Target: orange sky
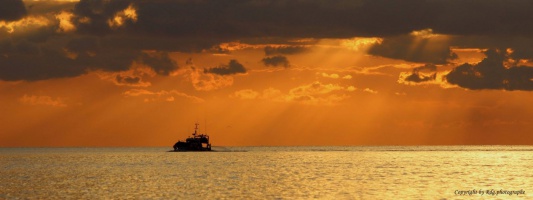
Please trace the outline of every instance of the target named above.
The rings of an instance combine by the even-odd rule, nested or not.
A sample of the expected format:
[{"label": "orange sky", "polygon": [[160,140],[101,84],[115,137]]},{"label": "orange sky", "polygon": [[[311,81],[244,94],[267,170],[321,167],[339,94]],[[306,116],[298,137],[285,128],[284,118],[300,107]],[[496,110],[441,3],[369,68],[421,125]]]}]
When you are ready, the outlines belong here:
[{"label": "orange sky", "polygon": [[[193,131],[194,123],[199,121],[201,132],[207,131],[214,146],[307,145],[489,145],[532,144],[533,110],[526,104],[533,100],[529,85],[532,79],[515,76],[512,70],[524,70],[523,76],[530,76],[531,59],[522,55],[522,47],[512,42],[503,47],[491,45],[491,40],[485,43],[466,42],[469,36],[438,32],[428,27],[390,36],[368,35],[313,37],[303,34],[267,37],[253,36],[210,38],[210,33],[198,27],[199,36],[184,36],[187,41],[169,36],[133,35],[142,39],[122,42],[119,38],[129,38],[129,28],[144,23],[143,4],[131,1],[110,14],[102,23],[108,30],[102,36],[90,30],[98,30],[92,15],[84,16],[75,6],[84,2],[51,2],[25,1],[26,14],[17,18],[0,18],[0,44],[11,44],[13,48],[0,45],[0,74],[0,131],[0,147],[40,146],[170,146],[179,139],[184,139]],[[502,79],[483,67],[498,64],[511,72]],[[87,43],[84,37],[93,34],[98,46],[97,50]],[[102,10],[94,13],[106,13],[106,7],[113,4],[102,3]],[[35,35],[47,35],[45,40],[33,39]],[[165,47],[167,41],[180,47]],[[57,50],[57,54],[47,55],[49,49]],[[207,40],[214,44],[202,47]],[[529,37],[516,40],[530,42]],[[183,50],[179,44],[193,49]],[[35,47],[39,53],[29,53]],[[277,28],[263,27],[274,32]]]}]

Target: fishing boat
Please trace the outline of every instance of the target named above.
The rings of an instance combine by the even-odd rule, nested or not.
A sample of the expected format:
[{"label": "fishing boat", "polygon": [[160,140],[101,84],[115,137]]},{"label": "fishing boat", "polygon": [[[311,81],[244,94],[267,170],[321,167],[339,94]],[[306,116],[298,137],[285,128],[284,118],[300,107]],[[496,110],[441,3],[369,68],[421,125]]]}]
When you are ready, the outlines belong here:
[{"label": "fishing boat", "polygon": [[209,135],[205,134],[200,134],[198,133],[198,129],[199,123],[195,123],[195,129],[193,134],[184,141],[180,140],[173,145],[174,150],[172,151],[211,151],[211,145],[209,139]]}]

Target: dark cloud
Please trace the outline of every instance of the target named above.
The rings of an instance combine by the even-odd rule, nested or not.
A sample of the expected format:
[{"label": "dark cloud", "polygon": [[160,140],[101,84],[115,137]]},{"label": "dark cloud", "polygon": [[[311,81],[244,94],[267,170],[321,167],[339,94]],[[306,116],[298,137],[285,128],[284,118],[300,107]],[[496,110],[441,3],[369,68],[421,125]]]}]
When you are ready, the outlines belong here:
[{"label": "dark cloud", "polygon": [[[390,58],[399,59],[411,62],[429,63],[438,64],[444,64],[451,60],[456,59],[457,55],[453,53],[448,45],[436,45],[431,43],[439,42],[429,37],[426,38],[409,34],[400,36],[385,38],[381,43],[373,45],[369,50],[368,53],[372,55],[376,55]],[[433,34],[428,30],[423,30],[428,34]]]},{"label": "dark cloud", "polygon": [[426,64],[426,65],[415,68],[413,70],[411,74],[405,77],[404,81],[411,82],[419,83],[423,82],[432,81],[436,79],[437,72],[436,74],[437,67],[435,65],[431,64]]},{"label": "dark cloud", "polygon": [[[355,34],[366,35],[374,32],[382,34],[391,34],[389,28],[382,30],[384,26],[377,26],[367,27],[367,18],[380,14],[363,12],[366,6],[373,7],[377,11],[381,5],[371,2],[361,3],[357,2],[353,3],[346,0],[325,3],[321,1],[254,1],[246,0],[224,1],[199,1],[187,0],[183,1],[165,0],[152,1],[136,0],[117,0],[113,1],[95,0],[82,0],[75,6],[76,22],[79,32],[98,35],[106,35],[112,32],[108,25],[108,21],[119,11],[125,9],[128,5],[133,4],[137,7],[138,21],[130,24],[120,31],[140,35],[156,35],[168,37],[213,38],[228,41],[245,38],[266,37],[349,37]],[[400,32],[407,32],[413,29],[406,27]],[[357,30],[363,27],[371,30]],[[395,7],[389,11],[394,11]]]},{"label": "dark cloud", "polygon": [[115,48],[102,45],[99,37],[80,37],[67,40],[63,46],[58,41],[42,43],[36,43],[25,40],[16,41],[12,40],[0,40],[0,58],[0,79],[9,81],[26,80],[30,81],[79,76],[90,71],[101,70],[111,72],[125,71],[129,69],[134,61],[138,61],[145,64],[161,75],[167,75],[178,68],[176,62],[169,58],[168,53],[162,52],[144,52],[140,50],[132,49]]},{"label": "dark cloud", "polygon": [[529,26],[522,26],[528,23],[533,19],[533,16],[527,9],[533,6],[533,1],[511,0],[512,1],[500,0],[484,0],[462,1],[428,1],[429,4],[435,4],[434,10],[435,12],[434,17],[424,20],[430,22],[428,25],[437,32],[453,35],[475,35],[480,36],[484,35],[501,36],[530,36],[533,32],[533,27]]},{"label": "dark cloud", "polygon": [[473,65],[466,63],[454,68],[450,73],[446,75],[446,79],[449,83],[457,85],[461,87],[474,90],[485,89],[521,90],[533,90],[533,68],[531,67],[517,65],[517,63],[512,61],[511,56],[505,51],[494,49],[490,49],[485,52],[486,58],[479,63]]},{"label": "dark cloud", "polygon": [[242,64],[241,64],[236,60],[230,60],[229,64],[227,65],[222,65],[217,67],[209,68],[204,70],[204,73],[211,73],[221,75],[229,75],[241,73],[246,73],[246,70]]},{"label": "dark cloud", "polygon": [[168,53],[164,52],[155,52],[153,53],[144,53],[141,57],[142,62],[147,65],[151,67],[155,72],[161,75],[168,75],[173,71],[179,68],[176,62],[169,57]]},{"label": "dark cloud", "polygon": [[[414,30],[432,29],[439,33],[458,35],[513,35],[530,36],[533,32],[533,27],[527,26],[533,18],[528,9],[533,6],[533,2],[520,0],[482,0],[460,1],[436,0],[427,1],[417,0],[340,0],[318,1],[268,0],[261,1],[247,0],[219,1],[213,0],[198,1],[194,0],[159,0],[155,1],[139,0],[82,0],[74,6],[73,11],[75,15],[73,20],[79,33],[101,35],[117,33],[141,36],[160,36],[174,38],[214,38],[221,41],[243,40],[257,38],[345,38],[359,36],[378,36],[383,37],[407,34]],[[137,10],[138,20],[124,20],[124,27],[117,29],[110,28],[108,22],[118,13],[132,4]],[[40,3],[41,7],[45,7],[44,3]]]},{"label": "dark cloud", "polygon": [[[149,54],[146,50],[161,52],[205,52],[222,43],[236,41],[267,44],[296,45],[285,47],[266,47],[265,53],[268,57],[264,59],[265,64],[289,65],[282,58],[276,56],[300,53],[307,50],[293,39],[309,38],[315,42],[322,38],[385,37],[384,42],[369,49],[371,54],[414,62],[442,64],[454,58],[448,46],[478,48],[511,48],[515,50],[514,58],[533,58],[533,26],[528,26],[533,19],[530,11],[533,1],[517,0],[478,0],[460,1],[438,0],[335,0],[304,1],[284,0],[234,0],[230,1],[208,0],[84,0],[74,3],[60,3],[52,1],[36,1],[25,7],[21,0],[2,0],[0,4],[0,20],[16,21],[28,13],[46,17],[50,21],[46,27],[23,27],[24,31],[8,33],[6,28],[0,28],[0,80],[37,80],[78,76],[92,70],[115,71],[128,70],[132,62],[139,61],[151,66],[158,74],[167,75],[178,67],[167,55]],[[424,48],[429,40],[416,40],[409,34],[413,31],[430,29],[439,34],[450,34],[450,45],[442,45],[436,48]],[[76,29],[68,33],[58,31],[59,22],[54,16],[62,11],[73,12],[72,22]],[[110,23],[118,13],[131,6],[136,9],[137,19],[123,18],[121,27],[110,27]],[[205,71],[221,74],[243,73],[247,70],[235,61],[226,66],[212,68]]]},{"label": "dark cloud", "polygon": [[1,0],[0,3],[0,21],[14,21],[20,19],[26,15],[27,13],[25,6],[22,0]]},{"label": "dark cloud", "polygon": [[139,20],[126,28],[130,33],[157,35],[172,37],[193,37],[229,39],[261,37],[279,37],[342,38],[358,36],[390,36],[406,34],[412,31],[430,28],[440,33],[458,35],[532,35],[533,27],[527,26],[533,19],[529,8],[533,7],[533,2],[521,0],[482,0],[460,1],[436,0],[427,1],[417,0],[346,0],[312,1],[274,0],[257,1],[247,0],[221,1],[210,0],[204,1],[186,0],[182,1],[166,0],[151,1],[139,0],[82,0],[76,6],[74,10],[78,19],[87,18],[91,19],[91,23],[78,23],[81,32],[97,34],[105,34],[111,32],[106,22],[118,12],[133,3],[138,9]]},{"label": "dark cloud", "polygon": [[9,55],[15,54],[16,55],[37,55],[40,51],[39,47],[37,44],[30,42],[26,40],[23,40],[16,43],[10,40],[0,40],[0,54]]},{"label": "dark cloud", "polygon": [[271,66],[275,67],[279,66],[288,67],[290,66],[288,59],[284,56],[273,56],[271,57],[266,57],[261,60],[265,66]]},{"label": "dark cloud", "polygon": [[[417,30],[433,29],[437,33],[460,36],[519,37],[529,37],[533,32],[533,28],[527,25],[533,18],[529,13],[530,1],[512,0],[507,1],[495,0],[452,1],[442,0],[423,1],[417,0],[394,1],[390,0],[360,0],[306,1],[271,0],[261,1],[242,0],[228,1],[173,1],[169,0],[149,1],[134,0],[96,1],[80,1],[75,10],[79,33],[100,35],[115,34],[121,35],[108,42],[121,46],[134,48],[199,52],[206,49],[210,49],[220,43],[237,40],[252,41],[256,38],[286,38],[278,42],[289,43],[289,38],[343,38],[359,36],[375,36],[386,37],[384,42],[369,49],[371,54],[414,62],[443,64],[456,57],[445,44],[436,48],[426,48],[430,42],[427,38],[419,40],[408,33]],[[119,11],[124,9],[130,5],[137,7],[138,18],[137,22],[127,21],[125,27],[115,30],[109,28],[108,21]],[[290,54],[304,51],[303,47],[268,47],[264,49],[266,55]],[[82,19],[91,19],[89,23],[82,23]],[[228,53],[222,49],[218,50],[222,53]]]},{"label": "dark cloud", "polygon": [[55,78],[72,77],[86,73],[87,68],[84,66],[77,65],[76,61],[68,58],[61,52],[53,49],[44,48],[40,48],[33,46],[27,46],[30,51],[20,51],[16,53],[12,53],[7,56],[0,56],[0,79],[9,81],[26,80],[39,80]]},{"label": "dark cloud", "polygon": [[310,49],[302,46],[288,46],[276,47],[268,46],[264,48],[265,55],[269,56],[274,55],[288,55],[297,54],[305,52],[309,50]]},{"label": "dark cloud", "polygon": [[49,0],[47,1],[27,1],[26,4],[28,15],[44,15],[52,13],[57,13],[61,11],[65,11],[72,10],[75,4],[79,3],[77,2],[63,1],[57,1]]},{"label": "dark cloud", "polygon": [[449,46],[452,46],[460,48],[469,48],[492,49],[505,49],[509,48],[513,49],[513,58],[520,59],[533,59],[533,37],[523,37],[525,36],[513,37],[499,36],[495,37],[483,36],[450,36],[449,39]]},{"label": "dark cloud", "polygon": [[126,85],[133,85],[140,84],[141,82],[141,77],[135,76],[125,76],[117,75],[115,78],[115,80],[117,84]]},{"label": "dark cloud", "polygon": [[79,52],[73,60],[76,65],[86,67],[87,71],[94,70],[100,70],[113,72],[122,71],[128,70],[133,62],[137,60],[144,55],[141,51],[133,50],[110,48],[103,48],[100,46],[95,46],[99,48],[93,50],[94,52],[89,51],[85,52]]},{"label": "dark cloud", "polygon": [[[204,1],[188,0],[159,0],[155,1],[139,0],[82,0],[74,6],[75,22],[80,33],[103,35],[118,31],[138,35],[155,35],[171,37],[214,38],[228,40],[263,37],[304,38],[342,38],[358,36],[390,36],[404,34],[417,30],[432,28],[440,33],[457,35],[474,34],[480,35],[495,34],[513,35],[517,34],[526,35],[533,33],[533,28],[526,26],[533,18],[529,10],[533,3],[529,1],[517,0],[482,0],[460,1],[436,0],[427,1],[415,0],[340,0],[318,1],[268,0],[262,1],[244,0],[224,1],[208,0]],[[138,16],[137,22],[126,21],[127,25],[124,29],[116,30],[109,29],[108,22],[118,12],[130,5],[136,5]]]},{"label": "dark cloud", "polygon": [[100,42],[98,37],[82,37],[80,38],[74,38],[69,41],[66,45],[65,48],[71,52],[78,53],[94,53],[98,52],[101,48]]},{"label": "dark cloud", "polygon": [[166,51],[170,52],[174,51],[181,52],[192,52],[197,53],[201,52],[205,50],[210,50],[210,52],[216,53],[216,51],[211,51],[211,49],[222,41],[211,38],[180,38],[158,37],[147,36],[131,35],[108,35],[100,39],[102,44],[104,47],[119,48],[129,49],[144,50],[148,49],[162,51]]},{"label": "dark cloud", "polygon": [[134,84],[136,84],[140,83],[141,79],[140,77],[125,76],[117,75],[115,80],[119,83]]}]

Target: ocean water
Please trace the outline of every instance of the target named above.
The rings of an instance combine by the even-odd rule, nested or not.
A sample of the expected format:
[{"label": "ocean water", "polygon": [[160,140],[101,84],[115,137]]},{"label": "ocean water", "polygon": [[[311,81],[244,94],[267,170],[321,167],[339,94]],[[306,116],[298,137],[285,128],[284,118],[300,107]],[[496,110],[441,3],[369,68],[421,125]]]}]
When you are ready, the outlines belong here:
[{"label": "ocean water", "polygon": [[533,146],[400,146],[386,147],[357,146],[353,147],[212,147],[217,152],[165,152],[171,148],[0,148],[0,199],[465,199],[533,199]]}]

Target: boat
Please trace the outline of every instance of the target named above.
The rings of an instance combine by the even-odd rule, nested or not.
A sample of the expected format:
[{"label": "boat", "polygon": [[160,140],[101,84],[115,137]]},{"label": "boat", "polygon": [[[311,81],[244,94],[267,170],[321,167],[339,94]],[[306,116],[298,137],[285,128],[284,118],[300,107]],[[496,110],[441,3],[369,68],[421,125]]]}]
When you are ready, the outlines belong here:
[{"label": "boat", "polygon": [[211,145],[209,139],[209,135],[205,134],[200,134],[198,133],[198,129],[199,123],[195,123],[195,129],[191,136],[184,141],[180,140],[173,145],[174,151],[211,151]]}]

